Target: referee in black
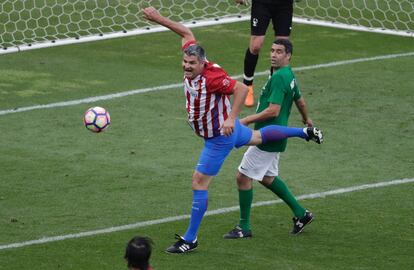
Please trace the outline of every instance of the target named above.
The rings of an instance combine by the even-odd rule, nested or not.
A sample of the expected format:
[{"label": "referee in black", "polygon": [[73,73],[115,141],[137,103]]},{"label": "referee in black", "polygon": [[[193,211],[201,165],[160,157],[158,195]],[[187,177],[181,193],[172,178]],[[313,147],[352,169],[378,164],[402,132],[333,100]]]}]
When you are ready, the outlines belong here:
[{"label": "referee in black", "polygon": [[[244,61],[244,78],[243,82],[249,87],[249,91],[245,101],[245,106],[250,107],[254,106],[254,90],[253,86],[254,74],[257,63],[260,50],[264,42],[267,29],[271,20],[272,22],[274,31],[275,39],[288,39],[292,28],[293,4],[293,0],[252,0],[250,25],[251,33],[249,46],[246,51]],[[248,4],[249,0],[234,0],[238,4]]]}]

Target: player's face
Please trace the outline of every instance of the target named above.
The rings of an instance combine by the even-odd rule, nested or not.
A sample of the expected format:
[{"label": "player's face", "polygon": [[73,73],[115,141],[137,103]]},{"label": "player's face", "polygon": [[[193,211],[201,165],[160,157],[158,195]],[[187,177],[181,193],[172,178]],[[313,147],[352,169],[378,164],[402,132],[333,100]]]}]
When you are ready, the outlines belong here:
[{"label": "player's face", "polygon": [[289,63],[291,55],[290,53],[286,53],[285,47],[282,45],[277,44],[273,44],[271,50],[270,54],[271,62],[271,66],[274,68],[279,68],[285,66],[287,66]]},{"label": "player's face", "polygon": [[204,66],[204,62],[199,60],[200,59],[196,56],[183,54],[183,58],[182,65],[184,73],[184,76],[188,78],[194,78],[200,74],[203,70]]}]

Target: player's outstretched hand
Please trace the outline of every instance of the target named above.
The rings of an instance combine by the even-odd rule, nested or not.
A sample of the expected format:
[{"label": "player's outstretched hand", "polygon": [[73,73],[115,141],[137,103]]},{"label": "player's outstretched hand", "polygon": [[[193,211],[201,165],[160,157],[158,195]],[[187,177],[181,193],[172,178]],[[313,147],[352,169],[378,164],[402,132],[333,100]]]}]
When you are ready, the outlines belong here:
[{"label": "player's outstretched hand", "polygon": [[155,22],[159,22],[160,18],[162,18],[162,17],[158,11],[158,10],[153,7],[148,7],[144,9],[143,8],[144,17],[149,20]]}]

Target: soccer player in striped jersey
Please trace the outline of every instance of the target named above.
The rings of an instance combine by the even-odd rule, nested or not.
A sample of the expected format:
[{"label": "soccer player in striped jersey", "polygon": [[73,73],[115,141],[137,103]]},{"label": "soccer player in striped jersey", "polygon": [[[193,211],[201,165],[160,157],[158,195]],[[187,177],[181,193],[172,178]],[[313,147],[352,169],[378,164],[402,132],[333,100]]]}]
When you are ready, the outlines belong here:
[{"label": "soccer player in striped jersey", "polygon": [[[194,250],[198,247],[197,233],[202,220],[207,209],[208,201],[208,188],[211,181],[219,171],[225,159],[233,148],[238,148],[245,145],[257,145],[263,143],[280,140],[290,137],[296,137],[308,140],[312,140],[320,144],[323,140],[322,132],[316,128],[297,128],[274,125],[270,125],[258,130],[253,130],[241,124],[238,117],[248,90],[246,85],[233,79],[219,66],[206,59],[204,49],[198,45],[192,31],[181,23],[175,22],[163,16],[154,7],[148,7],[143,10],[145,18],[168,28],[177,34],[182,38],[182,47],[183,57],[182,64],[184,75],[184,93],[186,100],[186,108],[188,116],[188,122],[196,134],[204,139],[204,146],[192,177],[193,198],[190,222],[186,232],[183,236],[177,235],[177,242],[166,249],[166,253],[186,253]],[[233,95],[233,104],[230,103],[229,95]]]}]

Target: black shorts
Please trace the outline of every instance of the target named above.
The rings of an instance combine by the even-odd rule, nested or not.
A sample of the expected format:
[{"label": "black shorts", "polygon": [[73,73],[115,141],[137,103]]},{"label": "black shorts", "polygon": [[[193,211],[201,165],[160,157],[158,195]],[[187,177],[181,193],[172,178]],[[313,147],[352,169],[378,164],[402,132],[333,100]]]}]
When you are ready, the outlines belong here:
[{"label": "black shorts", "polygon": [[260,36],[264,36],[271,19],[273,26],[275,36],[289,36],[291,31],[293,11],[293,0],[274,1],[271,3],[262,3],[261,1],[257,1],[253,0],[251,10],[251,35]]}]

